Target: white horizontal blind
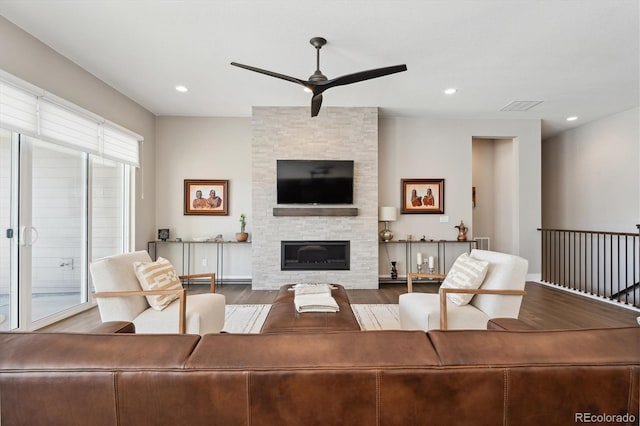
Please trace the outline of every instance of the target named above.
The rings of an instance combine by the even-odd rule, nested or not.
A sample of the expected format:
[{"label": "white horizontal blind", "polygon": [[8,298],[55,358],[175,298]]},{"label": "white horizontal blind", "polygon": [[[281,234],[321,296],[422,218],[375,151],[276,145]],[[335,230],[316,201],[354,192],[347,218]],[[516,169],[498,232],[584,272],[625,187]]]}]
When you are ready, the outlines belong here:
[{"label": "white horizontal blind", "polygon": [[139,142],[143,140],[142,137],[77,106],[0,70],[0,126],[15,131],[47,141],[135,166],[139,167],[140,163]]},{"label": "white horizontal blind", "polygon": [[45,140],[64,145],[75,147],[84,152],[93,153],[99,153],[99,128],[100,124],[96,121],[85,117],[74,111],[71,111],[46,99],[42,99],[40,103],[40,137]]},{"label": "white horizontal blind", "polygon": [[104,135],[102,155],[106,158],[108,158],[122,162],[139,168],[139,143],[138,138],[129,133],[120,130],[106,122],[104,125]]},{"label": "white horizontal blind", "polygon": [[37,135],[37,108],[38,100],[37,96],[24,90],[18,88],[4,82],[0,81],[0,125],[8,129],[31,135]]}]

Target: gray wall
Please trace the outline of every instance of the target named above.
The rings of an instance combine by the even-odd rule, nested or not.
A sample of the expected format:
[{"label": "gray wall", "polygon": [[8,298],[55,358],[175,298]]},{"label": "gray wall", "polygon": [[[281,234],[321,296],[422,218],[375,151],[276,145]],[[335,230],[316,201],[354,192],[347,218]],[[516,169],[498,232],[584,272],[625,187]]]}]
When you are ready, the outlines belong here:
[{"label": "gray wall", "polygon": [[631,109],[562,133],[553,138],[544,141],[542,145],[542,186],[544,195],[543,216],[543,227],[550,228],[622,232],[637,232],[636,224],[640,224],[640,129],[639,108]]}]

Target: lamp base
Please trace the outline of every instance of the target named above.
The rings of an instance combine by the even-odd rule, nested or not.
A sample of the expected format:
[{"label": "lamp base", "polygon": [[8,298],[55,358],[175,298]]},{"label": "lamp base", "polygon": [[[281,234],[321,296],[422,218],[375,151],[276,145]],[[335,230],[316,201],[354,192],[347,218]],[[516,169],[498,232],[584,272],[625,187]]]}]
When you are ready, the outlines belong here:
[{"label": "lamp base", "polygon": [[393,235],[391,231],[387,228],[381,230],[379,234],[381,240],[386,242],[391,240],[393,239]]}]

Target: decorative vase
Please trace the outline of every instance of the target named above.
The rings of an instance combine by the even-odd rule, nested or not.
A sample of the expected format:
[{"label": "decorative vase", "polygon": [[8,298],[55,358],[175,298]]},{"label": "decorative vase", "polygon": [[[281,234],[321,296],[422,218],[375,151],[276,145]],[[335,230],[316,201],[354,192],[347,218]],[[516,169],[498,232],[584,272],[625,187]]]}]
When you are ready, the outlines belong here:
[{"label": "decorative vase", "polygon": [[246,242],[248,238],[249,234],[246,232],[240,232],[235,234],[236,240],[239,242]]},{"label": "decorative vase", "polygon": [[461,219],[460,225],[455,226],[454,228],[457,228],[459,231],[457,239],[459,241],[466,241],[467,239],[467,233],[468,229],[464,224],[462,220]]},{"label": "decorative vase", "polygon": [[397,267],[396,266],[397,262],[396,261],[392,261],[391,264],[392,265],[391,270],[391,278],[393,279],[397,279],[398,275]]}]

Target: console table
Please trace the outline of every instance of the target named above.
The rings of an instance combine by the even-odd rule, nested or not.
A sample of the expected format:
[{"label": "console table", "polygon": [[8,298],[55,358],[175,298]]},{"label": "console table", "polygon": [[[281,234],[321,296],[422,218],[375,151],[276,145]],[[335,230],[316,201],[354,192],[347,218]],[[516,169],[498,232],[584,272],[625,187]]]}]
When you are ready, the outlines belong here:
[{"label": "console table", "polygon": [[[158,254],[158,247],[161,245],[180,245],[182,254],[181,259],[181,268],[183,276],[191,274],[191,269],[192,249],[198,245],[205,245],[214,246],[216,250],[215,269],[215,281],[217,285],[221,285],[225,283],[224,274],[224,265],[225,247],[240,245],[250,245],[250,242],[224,241],[219,241],[211,240],[205,241],[185,240],[181,241],[169,240],[156,240],[147,242],[147,251],[153,260],[157,260]],[[186,282],[189,284],[190,280]]]},{"label": "console table", "polygon": [[[388,247],[401,247],[400,250],[403,251],[406,268],[406,274],[403,278],[399,275],[398,279],[384,278],[380,278],[378,282],[385,283],[407,283],[406,278],[408,274],[417,272],[417,265],[416,256],[419,252],[423,253],[425,260],[432,252],[436,259],[436,263],[433,271],[434,281],[441,281],[440,277],[446,275],[452,263],[459,254],[461,247],[468,252],[477,247],[477,242],[474,240],[463,241],[453,240],[401,240],[393,241],[379,241],[380,254],[380,258],[387,262]],[[426,274],[430,271],[424,266],[422,272]],[[453,255],[451,255],[452,247],[458,247]]]}]

